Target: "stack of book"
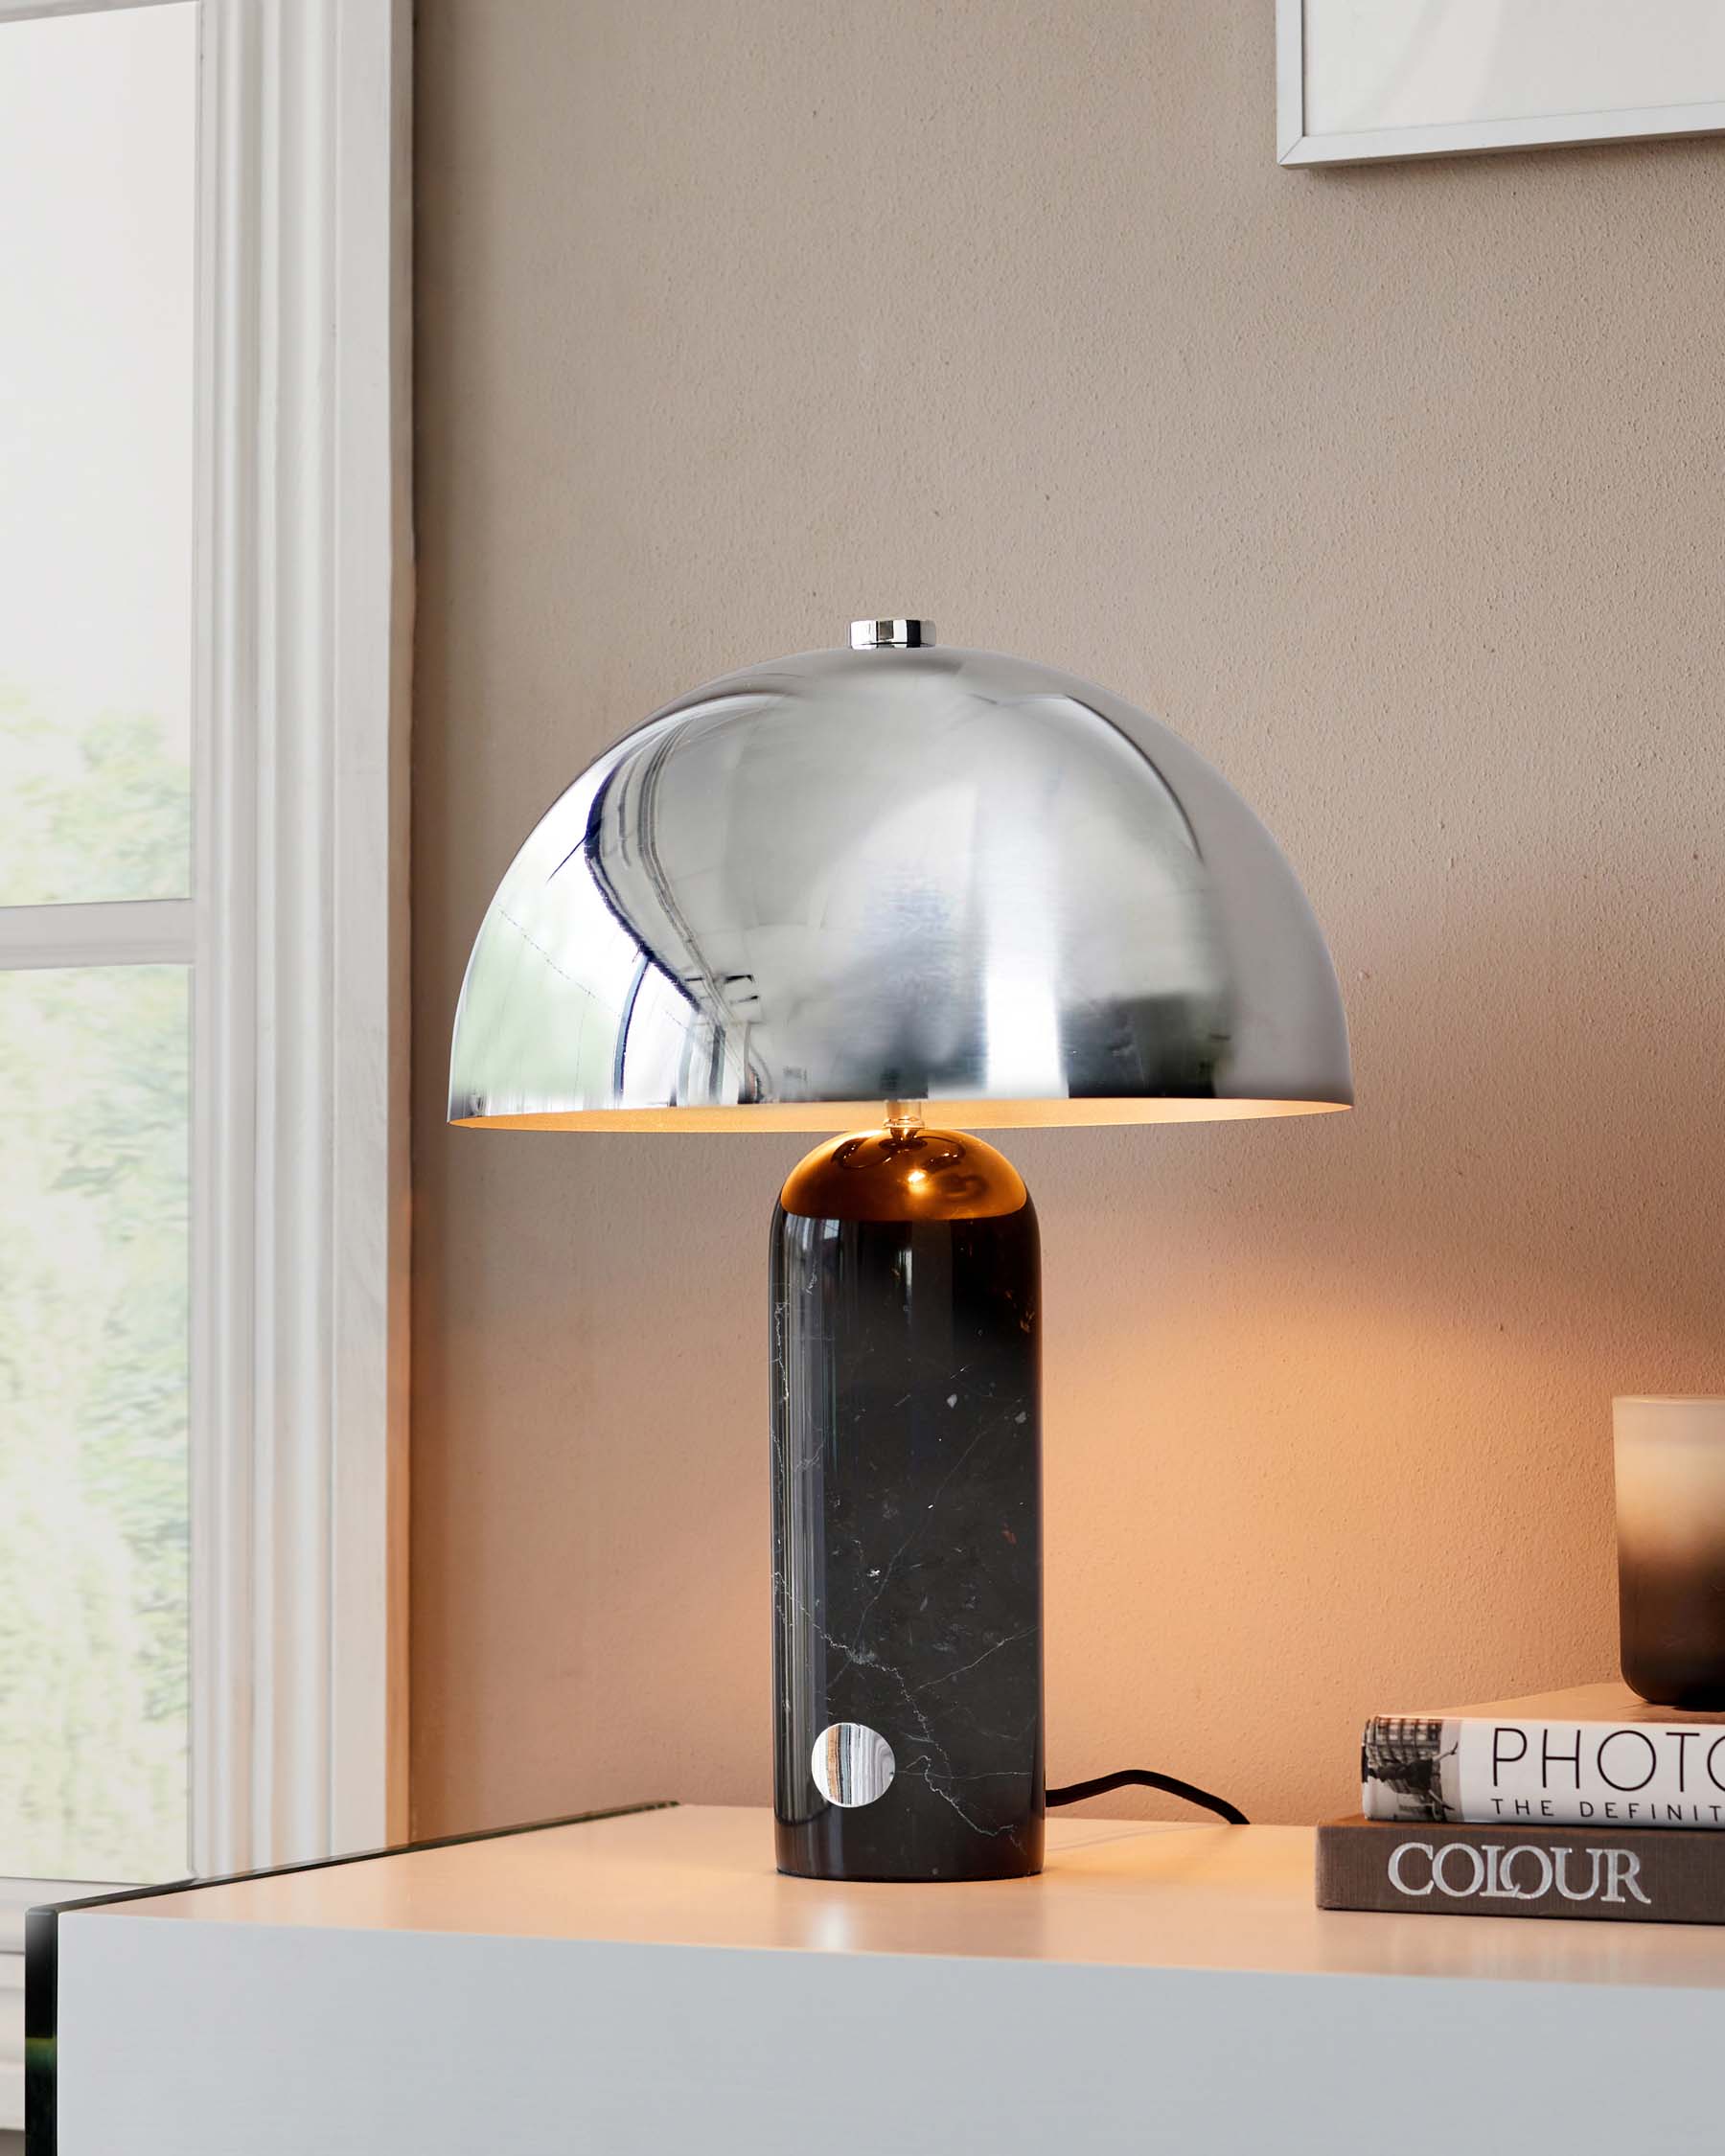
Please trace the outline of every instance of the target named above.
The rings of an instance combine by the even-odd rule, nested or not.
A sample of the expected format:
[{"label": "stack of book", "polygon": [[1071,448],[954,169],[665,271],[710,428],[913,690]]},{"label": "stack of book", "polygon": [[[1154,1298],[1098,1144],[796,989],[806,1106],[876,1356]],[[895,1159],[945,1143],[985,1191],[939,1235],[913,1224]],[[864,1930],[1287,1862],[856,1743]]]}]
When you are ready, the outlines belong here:
[{"label": "stack of book", "polygon": [[1721,1924],[1725,1915],[1725,1714],[1650,1707],[1620,1684],[1604,1684],[1439,1712],[1374,1717],[1366,1727],[1362,1755],[1363,1814],[1324,1823],[1318,1830],[1317,1900],[1325,1909]]}]

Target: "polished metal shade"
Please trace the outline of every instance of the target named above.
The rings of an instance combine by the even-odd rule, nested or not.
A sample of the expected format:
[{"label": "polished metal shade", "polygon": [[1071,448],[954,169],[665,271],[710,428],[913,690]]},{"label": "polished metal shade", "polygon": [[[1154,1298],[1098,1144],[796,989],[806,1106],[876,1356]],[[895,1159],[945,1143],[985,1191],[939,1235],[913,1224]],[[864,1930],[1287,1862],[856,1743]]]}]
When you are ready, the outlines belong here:
[{"label": "polished metal shade", "polygon": [[1013,656],[936,646],[925,621],[854,624],[852,647],[790,657],[736,673],[677,700],[607,751],[551,806],[508,870],[479,928],[455,1020],[449,1117],[518,1128],[841,1130],[879,1120],[883,1100],[925,1101],[942,1125],[974,1128],[1240,1116],[1346,1107],[1352,1097],[1345,1018],[1326,947],[1294,874],[1261,823],[1212,768],[1155,720],[1087,682]]}]

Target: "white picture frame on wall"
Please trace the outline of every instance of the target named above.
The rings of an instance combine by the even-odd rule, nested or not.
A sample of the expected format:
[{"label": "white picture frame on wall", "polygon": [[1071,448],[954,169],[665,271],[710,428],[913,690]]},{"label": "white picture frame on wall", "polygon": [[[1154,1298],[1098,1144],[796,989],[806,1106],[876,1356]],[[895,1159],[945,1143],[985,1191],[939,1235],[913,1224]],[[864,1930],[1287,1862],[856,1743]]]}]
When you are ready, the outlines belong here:
[{"label": "white picture frame on wall", "polygon": [[1278,163],[1298,167],[1725,132],[1725,0],[1276,0]]}]

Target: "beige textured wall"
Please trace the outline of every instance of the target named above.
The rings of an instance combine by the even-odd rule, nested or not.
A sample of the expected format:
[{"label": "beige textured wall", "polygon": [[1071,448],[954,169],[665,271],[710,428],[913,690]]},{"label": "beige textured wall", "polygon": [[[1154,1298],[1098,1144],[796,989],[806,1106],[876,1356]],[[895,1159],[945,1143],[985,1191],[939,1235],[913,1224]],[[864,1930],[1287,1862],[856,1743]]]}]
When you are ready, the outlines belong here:
[{"label": "beige textured wall", "polygon": [[1164,717],[1217,763],[1279,834],[1329,934],[1352,1021],[1362,1108],[1348,1118],[1016,1138],[1042,1214],[1046,1262],[1049,1764],[1056,1778],[1151,1762],[1229,1791],[1257,1818],[1303,1820],[1346,1804],[1364,1712],[1601,1676],[1614,1661],[1607,1407],[1613,1389],[1725,1389],[1719,631],[1725,144],[1703,142],[1300,175],[1274,167],[1271,1],[419,0],[419,489],[422,568],[416,752],[415,1774],[418,1825],[431,1831],[649,1795],[758,1802],[769,1796],[765,1237],[771,1194],[801,1140],[480,1135],[442,1126],[448,1031],[469,941],[495,880],[543,805],[600,746],[674,692],[750,659],[838,640],[856,611],[928,612],[950,640],[1022,651],[1101,680]]}]

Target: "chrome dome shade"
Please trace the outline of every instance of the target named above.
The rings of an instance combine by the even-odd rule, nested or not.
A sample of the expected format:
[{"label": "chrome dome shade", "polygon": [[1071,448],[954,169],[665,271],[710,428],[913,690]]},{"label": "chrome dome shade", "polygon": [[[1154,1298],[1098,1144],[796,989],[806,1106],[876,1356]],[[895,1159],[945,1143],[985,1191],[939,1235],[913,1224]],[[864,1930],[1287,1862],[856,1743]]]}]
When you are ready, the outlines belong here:
[{"label": "chrome dome shade", "polygon": [[513,1127],[841,1130],[877,1120],[884,1099],[928,1100],[941,1123],[973,1128],[1236,1116],[1346,1107],[1352,1099],[1345,1020],[1327,950],[1295,876],[1262,825],[1215,770],[1153,719],[1078,678],[996,653],[909,645],[812,653],[735,674],[678,700],[606,752],[554,803],[511,865],[479,929],[455,1019],[449,1118]]}]

